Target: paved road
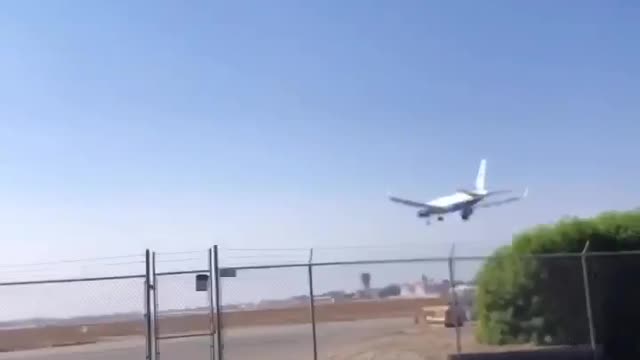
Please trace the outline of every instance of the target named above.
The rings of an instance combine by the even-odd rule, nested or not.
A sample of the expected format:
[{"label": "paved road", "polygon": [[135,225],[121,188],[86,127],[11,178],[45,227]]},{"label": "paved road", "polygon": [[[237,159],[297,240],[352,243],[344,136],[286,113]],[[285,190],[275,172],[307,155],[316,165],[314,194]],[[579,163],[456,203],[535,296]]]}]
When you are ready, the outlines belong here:
[{"label": "paved road", "polygon": [[[224,360],[252,360],[256,359],[269,360],[301,360],[312,359],[312,347],[311,326],[307,325],[296,325],[230,329],[225,333]],[[145,358],[144,338],[100,344],[65,348],[36,350],[0,354],[0,359],[53,360],[136,360]],[[343,346],[347,346],[367,339],[397,332],[411,325],[413,320],[405,317],[404,319],[390,319],[318,324],[317,331],[319,358],[326,359],[333,349]],[[160,360],[210,360],[209,337],[160,341]]]}]

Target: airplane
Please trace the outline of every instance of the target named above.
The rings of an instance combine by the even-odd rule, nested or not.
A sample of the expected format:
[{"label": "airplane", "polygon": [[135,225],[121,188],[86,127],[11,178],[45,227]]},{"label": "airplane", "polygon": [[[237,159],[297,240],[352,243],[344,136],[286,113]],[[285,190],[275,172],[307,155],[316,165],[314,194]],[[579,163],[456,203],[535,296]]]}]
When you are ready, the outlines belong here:
[{"label": "airplane", "polygon": [[528,188],[525,189],[522,195],[485,203],[486,199],[495,195],[513,192],[510,190],[500,190],[488,191],[486,188],[486,159],[481,159],[475,183],[475,189],[471,190],[464,189],[460,189],[453,194],[440,197],[427,202],[415,201],[389,195],[391,201],[412,207],[419,208],[417,215],[420,218],[425,218],[430,225],[430,216],[436,216],[438,221],[444,221],[444,214],[454,213],[460,210],[460,216],[463,221],[468,221],[476,208],[483,208],[494,207],[521,200],[527,197],[528,193]]}]

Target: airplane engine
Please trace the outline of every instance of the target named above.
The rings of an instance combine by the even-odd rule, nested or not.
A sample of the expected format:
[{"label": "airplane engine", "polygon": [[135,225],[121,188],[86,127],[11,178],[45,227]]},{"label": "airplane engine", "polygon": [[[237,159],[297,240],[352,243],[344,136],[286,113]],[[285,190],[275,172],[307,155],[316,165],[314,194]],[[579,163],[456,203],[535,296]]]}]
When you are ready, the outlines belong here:
[{"label": "airplane engine", "polygon": [[461,212],[461,216],[462,220],[468,220],[470,216],[471,216],[473,212],[473,208],[471,207],[464,207]]},{"label": "airplane engine", "polygon": [[429,217],[430,215],[428,211],[429,210],[421,210],[417,212],[417,216],[420,218],[425,217]]}]

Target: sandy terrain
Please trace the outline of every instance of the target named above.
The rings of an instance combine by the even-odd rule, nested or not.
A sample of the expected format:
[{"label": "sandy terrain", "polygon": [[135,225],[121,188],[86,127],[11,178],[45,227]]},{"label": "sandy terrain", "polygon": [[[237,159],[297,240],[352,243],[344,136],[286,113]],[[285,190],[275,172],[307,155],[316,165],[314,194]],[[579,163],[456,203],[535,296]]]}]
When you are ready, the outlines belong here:
[{"label": "sandy terrain", "polygon": [[[447,354],[455,353],[455,330],[442,327],[424,326],[415,326],[409,318],[387,319],[364,320],[349,322],[331,322],[319,324],[317,331],[319,359],[334,360],[382,360],[445,359]],[[230,329],[225,335],[224,360],[251,360],[255,359],[274,360],[312,360],[311,328],[307,323],[296,325],[266,326],[243,328],[238,327]],[[0,359],[53,360],[136,360],[145,357],[144,338],[139,338],[118,342],[50,349],[43,349],[23,351],[0,354]],[[160,360],[176,359],[210,359],[209,337],[202,337],[160,341]],[[461,328],[463,351],[501,351],[509,349],[484,346],[475,344],[472,337],[472,327]]]},{"label": "sandy terrain", "polygon": [[[447,355],[456,351],[455,330],[446,328],[441,325],[414,324],[414,315],[420,307],[442,305],[440,300],[409,300],[355,302],[338,304],[324,304],[317,307],[317,333],[319,358],[335,360],[404,359],[444,359]],[[144,322],[138,321],[107,324],[86,325],[86,332],[82,332],[82,326],[52,327],[0,331],[0,344],[5,352],[0,354],[0,359],[45,359],[98,360],[115,359],[132,360],[145,358]],[[312,342],[309,307],[300,307],[287,309],[233,312],[225,313],[223,319],[224,352],[226,360],[245,360],[253,359],[276,360],[286,359],[299,360],[312,359]],[[210,359],[210,337],[159,340],[160,359]],[[208,315],[192,315],[160,319],[159,324],[161,336],[208,331],[209,319]],[[501,351],[511,349],[507,347],[492,347],[476,344],[473,337],[473,329],[470,324],[461,329],[463,351]],[[62,346],[80,343],[87,343],[83,345]]]},{"label": "sandy terrain", "polygon": [[[116,339],[120,337],[143,336],[145,327],[144,320],[113,323],[87,324],[84,328],[80,326],[53,326],[25,329],[0,330],[0,352],[40,348],[97,343]],[[316,318],[318,323],[370,319],[403,317],[412,319],[416,310],[423,306],[434,305],[442,303],[439,299],[411,299],[407,300],[352,302],[316,305]],[[308,307],[298,307],[273,310],[261,310],[223,313],[222,322],[225,329],[240,327],[310,323],[310,311]],[[210,322],[208,315],[203,315],[176,316],[158,319],[158,333],[162,336],[198,332],[208,332]]]},{"label": "sandy terrain", "polygon": [[[337,354],[329,359],[333,360],[369,360],[373,359],[380,360],[441,360],[446,359],[447,355],[456,353],[456,341],[455,330],[438,326],[421,325],[421,326],[408,327],[383,336],[372,338],[366,341],[354,343],[346,346],[338,347],[333,351]],[[461,352],[500,352],[512,350],[532,348],[530,345],[508,346],[490,346],[476,343],[473,335],[474,327],[469,325],[460,329],[461,337]]]}]

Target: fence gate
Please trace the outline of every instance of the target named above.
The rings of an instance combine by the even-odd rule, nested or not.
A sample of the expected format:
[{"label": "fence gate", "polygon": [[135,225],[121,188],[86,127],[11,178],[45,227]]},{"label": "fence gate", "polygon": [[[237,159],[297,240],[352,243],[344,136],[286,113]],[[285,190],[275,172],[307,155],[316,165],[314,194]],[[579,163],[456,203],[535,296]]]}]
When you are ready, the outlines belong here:
[{"label": "fence gate", "polygon": [[[205,257],[203,252],[161,254],[153,253],[151,262],[152,284],[150,288],[153,304],[152,328],[153,360],[182,360],[186,357],[195,360],[216,359],[216,328],[214,318],[214,299],[212,253],[210,248]],[[184,262],[196,260],[200,263],[191,270],[173,271],[157,271],[169,263],[179,263],[179,268],[184,269]]]}]

